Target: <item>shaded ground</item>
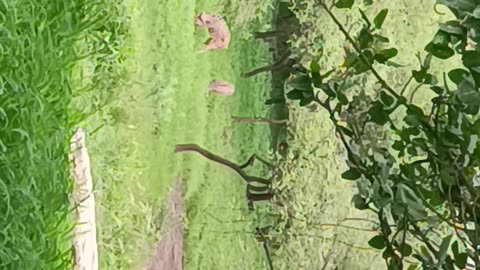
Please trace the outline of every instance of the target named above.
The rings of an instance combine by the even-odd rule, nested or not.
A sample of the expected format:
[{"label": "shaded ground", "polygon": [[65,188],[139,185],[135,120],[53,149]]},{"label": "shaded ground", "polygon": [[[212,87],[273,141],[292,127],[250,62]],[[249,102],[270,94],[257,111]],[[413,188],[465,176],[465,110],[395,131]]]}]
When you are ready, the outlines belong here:
[{"label": "shaded ground", "polygon": [[166,269],[173,270],[183,270],[183,253],[184,231],[184,225],[183,220],[185,216],[185,210],[182,196],[183,190],[183,186],[181,180],[176,180],[168,197],[160,233],[160,240],[155,249],[153,258],[145,269],[148,270],[162,270]]}]

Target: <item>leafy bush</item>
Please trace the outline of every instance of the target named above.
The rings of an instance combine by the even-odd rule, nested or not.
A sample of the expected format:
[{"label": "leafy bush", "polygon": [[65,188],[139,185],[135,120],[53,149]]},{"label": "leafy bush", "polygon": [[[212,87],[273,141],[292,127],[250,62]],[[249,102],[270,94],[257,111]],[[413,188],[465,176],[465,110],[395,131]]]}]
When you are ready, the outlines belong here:
[{"label": "leafy bush", "polygon": [[[411,261],[409,269],[452,269],[465,267],[468,257],[480,267],[478,231],[480,210],[477,203],[480,185],[477,176],[480,159],[479,150],[480,121],[477,116],[480,108],[480,93],[478,88],[480,81],[480,54],[477,49],[480,20],[476,0],[457,1],[437,0],[437,4],[446,5],[458,19],[442,24],[430,43],[426,44],[425,49],[428,53],[417,70],[413,70],[404,88],[394,89],[375,68],[379,65],[397,66],[391,61],[399,51],[389,44],[389,39],[379,33],[389,10],[381,10],[372,21],[361,11],[364,23],[354,38],[333,13],[338,9],[350,9],[354,4],[354,0],[339,0],[328,6],[324,1],[317,1],[318,8],[323,10],[334,22],[348,41],[345,57],[339,67],[324,73],[318,61],[312,60],[308,71],[297,71],[296,77],[290,80],[290,86],[295,87],[287,95],[290,99],[299,100],[302,107],[314,102],[326,110],[340,140],[346,149],[348,170],[342,174],[344,179],[355,181],[359,192],[351,199],[357,209],[369,211],[378,217],[380,233],[367,242],[371,247],[383,251],[383,256],[389,269],[403,269],[406,260]],[[358,107],[360,95],[348,93],[348,79],[362,74],[372,76],[378,81],[378,94],[359,111]],[[429,87],[433,96],[429,110],[425,111],[403,95],[405,89],[412,80]],[[430,71],[432,58],[446,59],[460,54],[464,68],[445,71],[439,80]],[[371,136],[364,136],[368,128],[388,132],[389,139],[373,146]],[[340,116],[358,114],[357,118],[343,125]],[[412,262],[408,257],[413,257],[417,262]]]}]

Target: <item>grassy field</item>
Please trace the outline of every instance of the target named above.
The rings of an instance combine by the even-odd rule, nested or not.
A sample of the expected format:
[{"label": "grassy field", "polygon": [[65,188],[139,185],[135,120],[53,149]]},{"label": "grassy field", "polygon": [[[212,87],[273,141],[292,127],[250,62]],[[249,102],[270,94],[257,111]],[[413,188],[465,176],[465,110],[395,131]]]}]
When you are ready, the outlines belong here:
[{"label": "grassy field", "polygon": [[[232,123],[231,116],[268,115],[268,107],[263,106],[269,87],[269,78],[265,75],[249,80],[239,78],[241,72],[270,61],[264,44],[247,38],[249,30],[262,30],[269,21],[269,11],[262,12],[242,3],[228,3],[212,1],[169,1],[160,5],[155,1],[146,0],[129,3],[127,7],[132,18],[130,47],[134,50],[125,63],[126,71],[124,80],[109,96],[109,103],[101,109],[104,113],[94,114],[85,121],[87,130],[93,133],[88,141],[97,193],[100,258],[102,269],[129,269],[142,267],[152,252],[161,220],[163,201],[170,186],[176,178],[181,177],[186,181],[187,226],[186,253],[186,269],[257,269],[263,265],[262,251],[250,235],[227,234],[239,227],[250,230],[254,228],[247,223],[234,226],[219,222],[215,217],[222,220],[243,219],[247,212],[242,180],[227,169],[209,163],[195,154],[173,154],[174,145],[180,143],[196,143],[229,159],[243,161],[254,152],[267,154],[270,141],[269,127]],[[194,28],[193,15],[202,10],[224,14],[231,27],[233,37],[229,50],[196,54],[207,37],[206,31]],[[205,96],[207,85],[212,78],[232,81],[236,87],[236,94],[229,98],[213,95]],[[93,92],[76,97],[75,107],[81,110],[95,100],[105,98]],[[87,58],[83,64],[83,70],[90,64]],[[263,168],[254,168],[253,172],[261,173]],[[244,16],[232,17],[239,10]],[[248,29],[243,20],[250,22]],[[88,84],[88,80],[84,78],[83,84]],[[105,122],[109,123],[96,131]]]},{"label": "grassy field", "polygon": [[[68,141],[74,127],[82,125],[90,135],[87,142],[91,157],[97,203],[99,252],[101,269],[134,269],[142,267],[152,253],[161,221],[163,200],[172,182],[179,177],[185,180],[187,190],[185,196],[187,207],[186,269],[265,269],[265,260],[262,248],[252,237],[253,227],[264,221],[262,213],[248,213],[244,198],[244,186],[239,177],[225,168],[212,164],[195,154],[173,154],[176,143],[195,143],[231,160],[243,161],[253,153],[268,156],[271,135],[268,126],[232,123],[231,116],[269,116],[268,107],[263,105],[270,87],[269,77],[264,75],[242,80],[238,74],[271,61],[265,45],[248,38],[250,31],[267,30],[271,14],[270,1],[196,0],[175,1],[131,0],[103,0],[96,4],[82,1],[15,1],[0,2],[0,31],[0,190],[0,269],[65,269],[70,267],[72,222],[68,165]],[[323,263],[322,255],[333,249],[335,255],[333,260],[339,269],[382,269],[383,262],[377,253],[363,248],[370,234],[341,228],[326,229],[318,224],[335,223],[349,217],[359,217],[349,204],[354,189],[339,180],[343,165],[342,153],[323,114],[292,108],[293,152],[302,155],[287,178],[294,180],[293,191],[297,196],[291,207],[301,209],[308,222],[295,224],[295,235],[273,258],[279,269],[314,269]],[[380,73],[397,87],[408,78],[410,69],[418,67],[414,54],[421,51],[436,29],[436,22],[448,20],[448,16],[439,16],[432,11],[434,0],[418,2],[412,0],[380,1],[366,12],[371,16],[386,6],[391,10],[384,26],[385,33],[407,58],[406,67],[394,72],[380,67]],[[207,37],[206,31],[193,27],[193,15],[201,10],[224,14],[233,34],[229,50],[202,54],[195,53]],[[341,58],[339,47],[344,41],[331,22],[314,12],[308,16],[319,28],[312,28],[315,34],[330,37],[324,44],[326,55],[322,64],[327,67]],[[207,83],[213,79],[224,79],[235,83],[236,93],[231,97],[205,96]],[[361,77],[352,90],[373,87],[372,81]],[[361,20],[359,14],[354,11],[343,14],[352,22]],[[419,101],[428,101],[428,95],[421,87],[416,97]],[[417,34],[421,20],[429,22],[422,35]],[[266,172],[260,167],[254,167],[251,173],[261,175]],[[453,60],[435,65],[456,65]],[[336,234],[339,242],[331,245]]]}]

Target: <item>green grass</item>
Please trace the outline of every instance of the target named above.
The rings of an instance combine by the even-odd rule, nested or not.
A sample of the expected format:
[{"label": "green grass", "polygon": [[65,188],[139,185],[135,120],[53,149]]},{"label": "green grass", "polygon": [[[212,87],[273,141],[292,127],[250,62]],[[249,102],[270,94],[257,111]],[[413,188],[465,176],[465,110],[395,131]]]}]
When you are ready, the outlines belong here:
[{"label": "green grass", "polygon": [[[247,214],[243,181],[227,169],[211,163],[194,154],[173,154],[174,145],[180,143],[196,143],[229,159],[243,161],[254,152],[266,154],[270,143],[269,126],[237,124],[231,122],[231,116],[269,115],[268,107],[262,105],[269,92],[269,79],[265,74],[249,80],[239,78],[239,73],[270,61],[264,44],[244,38],[250,30],[264,30],[270,15],[258,12],[242,3],[233,2],[225,6],[216,1],[168,1],[159,5],[156,1],[146,0],[126,3],[132,20],[130,46],[134,52],[126,61],[125,78],[111,93],[100,90],[78,94],[74,103],[75,110],[89,111],[92,103],[102,99],[109,102],[101,108],[103,113],[96,113],[84,121],[87,132],[94,132],[87,142],[90,151],[96,194],[100,260],[101,269],[124,269],[141,268],[152,254],[161,221],[163,203],[170,186],[177,177],[183,177],[187,188],[185,196],[187,206],[186,269],[256,269],[263,264],[263,252],[250,235],[228,234],[236,229],[210,218],[209,213],[226,220]],[[192,16],[202,10],[226,14],[233,35],[229,50],[196,54],[208,36],[204,29],[195,29]],[[205,96],[207,84],[213,79],[229,80],[236,85],[236,93],[231,97]],[[251,23],[249,28],[235,21],[235,12],[245,10]],[[91,83],[87,74],[78,78],[79,89]],[[76,68],[87,71],[92,59],[86,59]],[[262,168],[253,168],[253,173],[263,173]],[[219,238],[223,231],[227,234]]]},{"label": "green grass", "polygon": [[[230,116],[269,116],[268,107],[263,105],[270,88],[269,76],[262,75],[242,80],[238,74],[271,61],[264,44],[247,38],[250,31],[267,30],[270,15],[270,1],[194,1],[113,0],[104,0],[97,4],[80,1],[15,1],[0,2],[0,62],[0,214],[0,269],[65,269],[70,267],[72,214],[70,201],[71,185],[68,169],[68,141],[74,126],[81,125],[90,133],[87,144],[91,156],[97,204],[97,222],[101,269],[140,269],[150,257],[161,224],[163,201],[172,182],[179,176],[186,182],[187,228],[185,257],[186,269],[264,269],[265,263],[262,247],[252,239],[253,228],[265,221],[264,207],[258,213],[247,213],[242,180],[226,168],[208,162],[196,154],[173,154],[173,146],[178,143],[196,143],[226,158],[241,162],[254,152],[267,157],[271,136],[268,126],[232,123]],[[314,224],[334,223],[344,218],[358,215],[349,202],[354,189],[339,180],[343,165],[340,150],[324,115],[308,113],[304,110],[293,110],[295,135],[290,146],[309,161],[301,161],[287,177],[297,198],[291,205],[302,209],[310,223],[295,223],[296,233],[273,258],[279,269],[311,269],[323,262],[321,256],[331,248],[331,238],[337,233],[339,241],[333,248],[338,269],[371,269],[372,265],[381,269],[383,262],[376,252],[361,249],[369,235],[338,228],[328,230]],[[448,19],[432,13],[433,0],[415,9],[412,0],[404,0],[375,5],[366,12],[372,16],[382,8],[391,8],[384,26],[385,33],[405,57],[407,67],[394,72],[380,67],[379,72],[396,86],[401,85],[411,69],[416,67],[415,51],[421,51],[436,28],[435,21]],[[205,30],[194,28],[192,16],[201,10],[224,14],[232,30],[233,38],[229,50],[195,54],[208,35]],[[323,16],[315,20],[313,31],[329,38],[323,64],[326,68],[341,58],[338,48],[344,41],[334,25]],[[224,79],[235,83],[236,93],[231,97],[205,96],[207,83],[213,79]],[[417,34],[419,20],[431,22],[422,36]],[[264,169],[257,165],[248,172],[260,175],[265,174]],[[416,97],[421,102],[428,101],[428,94],[421,90]],[[347,13],[353,21],[360,20],[359,13]],[[304,154],[318,145],[322,148],[308,156]],[[370,89],[374,82],[367,80],[361,84]],[[437,65],[457,63],[453,60]]]},{"label": "green grass", "polygon": [[70,114],[67,108],[72,96],[72,66],[78,58],[74,46],[78,38],[92,28],[102,24],[106,16],[97,12],[97,7],[106,9],[105,0],[93,6],[81,1],[64,1],[50,0],[28,1],[19,0],[0,2],[0,127],[0,237],[0,269],[67,269],[71,267],[71,230],[73,224],[70,197],[72,186],[69,173],[68,155],[69,141],[75,122],[79,120],[75,114]]}]

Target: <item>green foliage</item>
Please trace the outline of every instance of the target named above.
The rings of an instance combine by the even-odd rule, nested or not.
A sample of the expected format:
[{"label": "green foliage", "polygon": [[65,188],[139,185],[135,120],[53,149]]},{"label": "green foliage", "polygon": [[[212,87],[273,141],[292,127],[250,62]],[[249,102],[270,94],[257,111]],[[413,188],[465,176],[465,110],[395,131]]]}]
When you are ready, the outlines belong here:
[{"label": "green foliage", "polygon": [[381,28],[386,17],[388,13],[388,9],[382,9],[377,15],[374,19],[374,24],[377,29],[381,29]]},{"label": "green foliage", "polygon": [[337,2],[336,0],[335,7],[336,7],[340,9],[345,8],[351,8],[353,6],[354,2],[354,0],[338,0]]},{"label": "green foliage", "polygon": [[[311,63],[308,74],[300,73],[311,81],[311,87],[301,85],[314,97],[313,101],[327,112],[341,142],[347,151],[347,164],[350,168],[342,174],[343,179],[358,182],[358,192],[352,200],[356,208],[373,212],[378,216],[380,234],[370,239],[367,243],[373,248],[382,250],[389,269],[403,269],[406,257],[413,257],[426,269],[452,269],[465,266],[467,256],[478,259],[477,247],[480,243],[476,236],[480,231],[480,208],[476,205],[480,190],[477,177],[477,171],[480,164],[480,144],[478,140],[480,124],[478,117],[480,105],[480,55],[474,42],[472,46],[470,40],[478,40],[479,22],[476,0],[456,1],[438,0],[437,3],[448,6],[458,20],[444,23],[424,49],[429,53],[420,65],[420,69],[412,71],[412,78],[420,84],[428,86],[435,95],[427,112],[404,97],[402,89],[393,89],[376,70],[376,65],[385,64],[399,53],[396,48],[378,49],[375,44],[388,42],[387,38],[381,37],[378,32],[387,16],[388,10],[381,10],[374,19],[374,28],[364,12],[360,12],[365,23],[356,37],[352,37],[338,20],[332,9],[321,1],[319,5],[337,25],[350,44],[351,49],[347,50],[344,61],[336,71],[325,76],[321,71],[319,63]],[[348,98],[343,87],[349,78],[361,74],[370,75],[376,79],[381,88],[378,95],[361,111],[356,111],[355,101],[358,95]],[[347,122],[346,126],[341,124],[340,117],[348,112],[359,112],[360,127],[368,123],[387,129],[392,139],[386,140],[384,145],[359,151],[370,139],[362,134],[366,131],[358,128],[358,123]],[[441,86],[433,75],[429,73],[431,58],[447,59],[460,53],[465,69],[445,70]],[[295,99],[303,99],[298,90],[286,96]],[[349,1],[339,1],[341,8],[352,8]],[[394,114],[404,120],[398,123]],[[352,72],[342,72],[342,68]]]}]

